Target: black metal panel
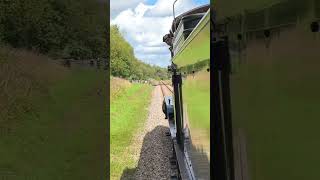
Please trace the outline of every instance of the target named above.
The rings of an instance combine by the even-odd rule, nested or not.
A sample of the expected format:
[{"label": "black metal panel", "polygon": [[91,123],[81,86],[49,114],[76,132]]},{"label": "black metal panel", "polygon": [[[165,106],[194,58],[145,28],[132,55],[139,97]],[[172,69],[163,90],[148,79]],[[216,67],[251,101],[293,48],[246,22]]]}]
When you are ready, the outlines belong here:
[{"label": "black metal panel", "polygon": [[315,11],[315,17],[318,19],[320,19],[320,1],[319,0],[315,0],[314,3],[315,3],[314,7]]},{"label": "black metal panel", "polygon": [[213,146],[213,176],[215,179],[228,180],[233,180],[234,178],[233,160],[232,129],[230,99],[229,79],[230,71],[230,60],[228,48],[228,41],[226,36],[221,39],[217,39],[213,42],[212,46],[214,59],[213,68],[213,76],[212,87],[213,91],[212,96],[212,108],[213,116],[212,120]]},{"label": "black metal panel", "polygon": [[175,116],[176,132],[177,142],[183,150],[184,143],[183,126],[183,111],[182,104],[183,106],[182,99],[182,93],[181,89],[182,81],[181,75],[176,72],[176,70],[174,70],[172,77],[172,81],[174,92],[174,101],[175,105],[174,108],[175,112]]},{"label": "black metal panel", "polygon": [[268,11],[268,17],[269,21],[268,25],[272,27],[282,25],[289,24],[293,24],[297,23],[299,17],[305,16],[307,14],[308,2],[306,1],[296,0],[293,0],[289,1],[285,1],[281,3],[276,4],[267,9]]},{"label": "black metal panel", "polygon": [[246,27],[248,31],[251,31],[264,28],[266,23],[265,20],[265,10],[261,10],[263,11],[247,12],[245,15],[246,23]]}]

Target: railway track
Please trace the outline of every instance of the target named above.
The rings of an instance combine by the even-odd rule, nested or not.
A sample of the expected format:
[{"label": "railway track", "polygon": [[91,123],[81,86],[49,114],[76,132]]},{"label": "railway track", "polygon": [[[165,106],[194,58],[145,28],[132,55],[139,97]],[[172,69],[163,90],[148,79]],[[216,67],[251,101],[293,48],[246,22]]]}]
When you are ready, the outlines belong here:
[{"label": "railway track", "polygon": [[[159,81],[159,85],[162,93],[163,99],[162,109],[164,113],[165,115],[166,113],[166,118],[164,119],[168,119],[169,129],[170,127],[169,132],[166,132],[166,136],[170,136],[171,137],[172,147],[172,153],[169,158],[170,164],[170,180],[178,180],[179,178],[179,172],[176,155],[175,153],[175,149],[173,137],[173,129],[172,127],[174,126],[173,117],[173,105],[171,101],[172,101],[173,91],[173,87],[169,84],[162,81]],[[171,104],[169,108],[167,110],[168,106],[165,107],[165,104]],[[170,111],[170,115],[169,113],[168,111]]]},{"label": "railway track", "polygon": [[172,96],[173,94],[173,90],[172,86],[162,81],[160,81],[159,84],[161,88],[161,90],[163,97],[166,96]]}]

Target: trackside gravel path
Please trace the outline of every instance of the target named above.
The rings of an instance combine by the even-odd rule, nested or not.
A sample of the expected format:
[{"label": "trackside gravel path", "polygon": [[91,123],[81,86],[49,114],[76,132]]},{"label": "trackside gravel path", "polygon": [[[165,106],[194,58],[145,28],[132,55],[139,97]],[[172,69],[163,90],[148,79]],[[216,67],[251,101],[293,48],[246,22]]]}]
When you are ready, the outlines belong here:
[{"label": "trackside gravel path", "polygon": [[163,98],[160,86],[156,86],[152,93],[152,97],[146,122],[144,126],[136,135],[133,140],[130,150],[138,162],[137,168],[125,171],[124,172],[121,179],[149,180],[165,180],[170,179],[170,165],[169,158],[172,153],[172,146],[171,141],[169,136],[166,136],[166,132],[169,132],[168,122],[164,117],[162,110],[162,104]]}]

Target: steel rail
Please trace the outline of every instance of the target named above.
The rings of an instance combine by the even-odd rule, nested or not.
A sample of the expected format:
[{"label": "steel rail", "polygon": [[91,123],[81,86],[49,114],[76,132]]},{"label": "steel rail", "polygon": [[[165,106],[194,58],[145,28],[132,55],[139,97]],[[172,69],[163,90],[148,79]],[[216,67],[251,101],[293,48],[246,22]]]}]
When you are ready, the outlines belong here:
[{"label": "steel rail", "polygon": [[172,94],[173,92],[173,91],[172,87],[167,84],[166,84],[162,81],[160,81],[160,87],[161,85],[161,84],[165,86]]}]

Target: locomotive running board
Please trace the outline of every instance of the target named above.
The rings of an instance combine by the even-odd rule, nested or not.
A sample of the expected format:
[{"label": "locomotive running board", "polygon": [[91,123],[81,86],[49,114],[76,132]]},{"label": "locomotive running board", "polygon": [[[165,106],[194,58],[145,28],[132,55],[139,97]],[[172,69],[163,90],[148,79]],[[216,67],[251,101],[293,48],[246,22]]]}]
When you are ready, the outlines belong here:
[{"label": "locomotive running board", "polygon": [[[196,179],[194,175],[191,163],[189,159],[188,153],[186,149],[184,150],[181,149],[177,141],[176,134],[176,129],[175,127],[174,120],[170,118],[168,122],[169,122],[170,133],[171,135],[173,146],[173,153],[176,157],[178,165],[179,175],[181,180],[194,180]],[[189,142],[188,139],[185,139],[184,142],[185,147],[187,147]]]}]

